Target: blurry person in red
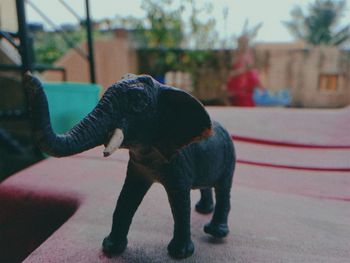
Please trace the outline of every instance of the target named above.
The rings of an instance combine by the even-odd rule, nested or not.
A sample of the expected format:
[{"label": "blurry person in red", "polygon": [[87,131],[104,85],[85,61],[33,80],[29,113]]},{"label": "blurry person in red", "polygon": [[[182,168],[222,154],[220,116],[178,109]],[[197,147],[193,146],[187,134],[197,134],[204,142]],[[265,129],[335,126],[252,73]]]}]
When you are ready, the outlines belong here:
[{"label": "blurry person in red", "polygon": [[236,52],[233,61],[231,71],[230,69],[227,84],[227,88],[228,98],[231,105],[238,106],[255,106],[253,99],[253,93],[254,89],[261,86],[257,70],[254,67],[254,58],[252,50],[249,45],[249,38],[247,35],[243,35],[238,38],[238,44]]}]

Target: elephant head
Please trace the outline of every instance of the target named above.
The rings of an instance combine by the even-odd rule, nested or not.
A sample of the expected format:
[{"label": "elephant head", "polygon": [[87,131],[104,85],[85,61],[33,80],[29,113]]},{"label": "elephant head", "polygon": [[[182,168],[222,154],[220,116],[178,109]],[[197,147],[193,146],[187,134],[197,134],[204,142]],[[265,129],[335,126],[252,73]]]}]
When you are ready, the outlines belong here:
[{"label": "elephant head", "polygon": [[60,157],[76,154],[102,144],[106,146],[104,155],[108,156],[119,147],[128,148],[140,145],[153,146],[168,153],[172,153],[193,141],[208,137],[211,133],[211,119],[201,103],[191,95],[181,90],[161,84],[148,75],[130,75],[110,86],[94,109],[79,123],[66,133],[57,135],[52,131],[50,120],[47,99],[39,79],[27,73],[24,80],[28,101],[29,111],[31,115],[35,140],[40,148],[45,152],[53,156]]}]

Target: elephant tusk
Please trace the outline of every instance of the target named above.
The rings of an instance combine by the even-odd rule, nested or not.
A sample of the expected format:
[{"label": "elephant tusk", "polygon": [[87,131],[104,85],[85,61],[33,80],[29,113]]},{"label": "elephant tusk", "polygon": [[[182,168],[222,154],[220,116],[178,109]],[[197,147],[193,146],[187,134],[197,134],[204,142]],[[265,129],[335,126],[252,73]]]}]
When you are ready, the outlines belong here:
[{"label": "elephant tusk", "polygon": [[106,157],[107,157],[116,151],[121,145],[123,141],[124,137],[123,131],[120,129],[116,129],[113,134],[113,135],[109,141],[103,152],[105,158]]}]

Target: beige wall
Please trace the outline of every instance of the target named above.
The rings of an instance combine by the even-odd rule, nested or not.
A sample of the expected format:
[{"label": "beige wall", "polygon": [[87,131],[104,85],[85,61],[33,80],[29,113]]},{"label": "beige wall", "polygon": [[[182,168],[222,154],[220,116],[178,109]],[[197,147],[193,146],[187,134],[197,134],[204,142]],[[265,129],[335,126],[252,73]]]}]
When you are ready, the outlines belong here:
[{"label": "beige wall", "polygon": [[3,30],[7,31],[16,32],[18,31],[18,27],[16,9],[16,1],[14,0],[0,0],[0,28]]},{"label": "beige wall", "polygon": [[[272,91],[276,91],[286,88],[290,89],[293,98],[292,105],[299,107],[314,107],[329,108],[342,107],[350,104],[350,53],[346,53],[333,48],[326,47],[308,48],[302,43],[264,44],[256,45],[255,50],[257,66],[263,86]],[[138,73],[137,55],[126,35],[120,35],[114,38],[95,41],[95,54],[97,82],[105,88],[117,81],[127,72]],[[214,68],[208,65],[201,70],[199,81],[195,84],[194,95],[203,100],[209,100],[223,98],[222,87],[228,70],[224,67]],[[55,64],[65,67],[67,72],[68,81],[89,82],[89,71],[87,62],[72,49]],[[319,78],[321,74],[338,74],[338,86],[336,90],[319,90]],[[43,77],[47,80],[61,80],[62,76],[56,72],[46,72]],[[81,48],[87,48],[84,43]]]},{"label": "beige wall", "polygon": [[[110,39],[94,40],[94,45],[96,77],[97,83],[104,87],[105,89],[118,80],[125,74],[130,72],[135,74],[137,71],[137,62],[136,53],[131,46],[129,42],[126,38],[114,38]],[[88,62],[84,59],[74,50],[71,50],[55,63],[56,66],[61,66],[65,68],[67,72],[67,80],[77,82],[89,82],[90,79]],[[43,77],[45,80],[56,81],[61,81],[62,77],[61,73],[51,71],[43,73]],[[82,49],[86,50],[86,43],[81,45]]]},{"label": "beige wall", "polygon": [[[302,63],[299,67],[303,69],[299,76],[305,81],[298,86],[291,88],[296,92],[300,93],[300,95],[295,103],[301,104],[301,106],[314,107],[338,107],[348,105],[347,95],[348,89],[345,87],[343,78],[340,74],[340,69],[338,64],[341,54],[336,48],[315,48],[304,55],[301,61]],[[333,91],[323,91],[319,89],[319,80],[320,74],[339,74],[339,81],[337,90]]]},{"label": "beige wall", "polygon": [[[350,104],[350,55],[333,47],[317,47],[301,49],[272,49],[266,46],[263,48],[257,48],[257,56],[265,58],[259,60],[263,62],[260,68],[261,79],[265,87],[273,91],[285,88],[289,88],[293,98],[293,106],[324,108],[342,107]],[[320,90],[320,76],[326,74],[334,74],[338,76],[338,84],[336,90]]]},{"label": "beige wall", "polygon": [[[16,2],[13,0],[0,0],[0,29],[5,31],[18,32],[18,27],[16,9]],[[16,49],[5,39],[0,39],[0,64],[21,64],[21,59]],[[19,72],[11,71],[0,71],[0,76],[16,77],[19,78]]]}]

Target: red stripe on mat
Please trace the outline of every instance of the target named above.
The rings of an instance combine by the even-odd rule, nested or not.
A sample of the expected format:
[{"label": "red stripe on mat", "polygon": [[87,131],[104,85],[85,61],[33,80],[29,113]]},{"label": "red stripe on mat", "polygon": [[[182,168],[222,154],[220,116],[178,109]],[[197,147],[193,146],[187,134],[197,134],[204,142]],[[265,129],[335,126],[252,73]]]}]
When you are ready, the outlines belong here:
[{"label": "red stripe on mat", "polygon": [[244,160],[237,160],[237,163],[241,163],[242,164],[259,166],[275,168],[289,169],[300,170],[316,171],[325,172],[350,172],[350,168],[331,168],[323,167],[325,168],[317,167],[310,167],[298,166],[282,165],[267,163],[262,163]]},{"label": "red stripe on mat", "polygon": [[291,147],[300,148],[322,149],[350,149],[350,145],[322,145],[308,144],[294,143],[282,142],[270,140],[255,138],[247,137],[243,136],[231,135],[232,139],[236,141],[238,141],[250,143],[261,144],[273,146]]}]

